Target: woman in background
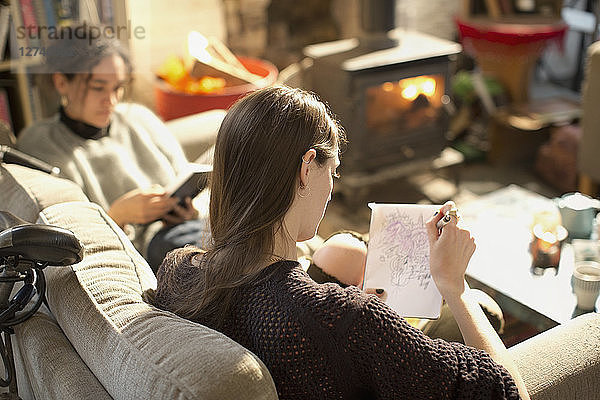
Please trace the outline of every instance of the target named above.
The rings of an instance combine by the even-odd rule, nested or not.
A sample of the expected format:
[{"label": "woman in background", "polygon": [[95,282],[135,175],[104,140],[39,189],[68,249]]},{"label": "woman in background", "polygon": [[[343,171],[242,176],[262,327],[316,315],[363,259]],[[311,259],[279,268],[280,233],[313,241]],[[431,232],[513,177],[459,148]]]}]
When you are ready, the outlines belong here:
[{"label": "woman in background", "polygon": [[466,267],[475,247],[469,232],[459,228],[454,219],[439,234],[436,224],[453,203],[447,203],[427,223],[432,277],[453,313],[468,346],[431,339],[409,325],[384,303],[352,286],[345,288],[335,284],[318,284],[311,279],[296,260],[296,243],[314,236],[330,199],[339,162],[338,153],[344,138],[342,130],[323,104],[313,95],[298,89],[275,87],[256,91],[234,104],[223,121],[216,141],[209,216],[214,245],[206,252],[190,246],[170,252],[157,273],[158,286],[152,300],[157,306],[220,331],[252,351],[264,361],[272,375],[281,399],[329,398],[333,399],[462,398],[509,399],[528,398],[523,382],[505,347],[470,294],[464,279]]},{"label": "woman in background", "polygon": [[181,205],[166,193],[164,187],[174,181],[176,176],[186,167],[187,160],[176,139],[157,116],[141,105],[120,102],[131,77],[132,68],[128,55],[117,39],[110,39],[93,33],[91,27],[85,25],[75,29],[78,35],[64,35],[47,49],[46,63],[55,88],[61,99],[59,113],[51,118],[28,127],[18,137],[17,147],[22,151],[60,168],[63,176],[79,184],[89,199],[103,207],[111,218],[128,233],[133,242],[155,270],[168,250],[190,243],[202,245],[210,238],[206,221],[197,219],[198,212],[187,197]]}]

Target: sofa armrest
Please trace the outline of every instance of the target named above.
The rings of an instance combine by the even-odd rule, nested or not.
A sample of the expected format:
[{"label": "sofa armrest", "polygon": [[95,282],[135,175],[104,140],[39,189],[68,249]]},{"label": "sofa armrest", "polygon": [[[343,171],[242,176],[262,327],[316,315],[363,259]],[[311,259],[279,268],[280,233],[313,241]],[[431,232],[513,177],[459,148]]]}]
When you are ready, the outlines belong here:
[{"label": "sofa armrest", "polygon": [[[39,211],[54,204],[70,201],[87,201],[87,198],[79,186],[69,180],[56,177],[37,170],[14,164],[0,164],[0,207],[25,220],[31,222],[37,221]],[[48,190],[49,186],[53,190]]]},{"label": "sofa armrest", "polygon": [[590,313],[578,317],[563,325],[558,326],[510,348],[509,352],[515,361],[522,375],[531,398],[535,400],[548,399],[564,400],[569,399],[596,399],[600,390],[600,313]]},{"label": "sofa armrest", "polygon": [[39,311],[27,321],[15,326],[16,345],[14,350],[17,373],[17,382],[19,386],[19,393],[22,398],[49,399],[104,399],[108,400],[112,398],[82,360],[51,315]]},{"label": "sofa armrest", "polygon": [[166,125],[176,138],[182,147],[188,160],[194,161],[215,144],[217,134],[226,111],[217,109],[179,118],[165,122]]},{"label": "sofa armrest", "polygon": [[48,303],[56,320],[73,347],[113,399],[228,399],[273,400],[278,398],[271,375],[262,361],[248,350],[224,335],[206,327],[157,309],[143,301],[144,291],[156,288],[156,280],[150,268],[123,233],[98,205],[88,202],[69,202],[52,205],[40,212],[40,221],[71,230],[82,243],[84,250],[83,260],[73,266],[46,268]]}]

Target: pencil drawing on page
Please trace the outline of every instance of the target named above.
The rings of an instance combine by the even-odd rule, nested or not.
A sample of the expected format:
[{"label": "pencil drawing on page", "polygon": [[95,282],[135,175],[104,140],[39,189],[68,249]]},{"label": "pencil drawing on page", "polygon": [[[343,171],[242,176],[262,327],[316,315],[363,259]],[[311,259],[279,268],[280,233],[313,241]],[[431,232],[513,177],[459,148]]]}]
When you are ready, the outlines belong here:
[{"label": "pencil drawing on page", "polygon": [[429,271],[429,254],[427,234],[423,229],[424,223],[422,214],[418,216],[417,220],[397,209],[386,216],[380,235],[382,239],[376,244],[382,249],[379,257],[380,263],[389,265],[390,279],[391,284],[398,287],[404,287],[411,281],[417,282],[419,287],[426,291],[432,277]]},{"label": "pencil drawing on page", "polygon": [[429,262],[429,245],[425,223],[440,206],[430,205],[398,204],[384,204],[370,203],[372,211],[364,284],[364,288],[383,288],[387,294],[386,303],[402,316],[438,318],[442,300],[441,296],[431,277]]}]

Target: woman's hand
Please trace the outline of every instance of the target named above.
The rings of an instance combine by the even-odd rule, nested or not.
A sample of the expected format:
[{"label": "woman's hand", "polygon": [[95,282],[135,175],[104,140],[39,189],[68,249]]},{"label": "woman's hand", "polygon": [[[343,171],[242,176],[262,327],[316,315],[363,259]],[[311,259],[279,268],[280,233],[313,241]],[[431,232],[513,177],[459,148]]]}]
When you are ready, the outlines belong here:
[{"label": "woman's hand", "polygon": [[457,218],[453,217],[450,222],[441,229],[441,233],[438,231],[437,224],[444,216],[447,211],[454,207],[454,202],[447,202],[426,224],[430,246],[430,267],[432,276],[441,294],[446,298],[453,296],[459,296],[465,291],[464,280],[465,272],[469,261],[475,249],[475,244],[470,232],[457,226]]},{"label": "woman's hand", "polygon": [[182,206],[176,203],[171,212],[166,214],[162,216],[164,222],[169,225],[176,225],[188,220],[197,219],[199,214],[198,210],[194,207],[191,198],[187,197],[184,202],[184,205]]},{"label": "woman's hand", "polygon": [[160,185],[154,185],[146,189],[135,189],[123,195],[113,202],[108,211],[108,215],[121,227],[128,223],[137,224],[144,224],[152,222],[162,218],[167,213],[176,206],[178,199],[170,197]]},{"label": "woman's hand", "polygon": [[491,356],[493,360],[505,367],[514,379],[522,399],[527,400],[529,396],[523,380],[517,367],[508,353],[504,344],[493,328],[463,279],[469,261],[475,249],[475,244],[470,232],[457,226],[457,217],[455,217],[439,231],[436,224],[442,219],[447,211],[454,207],[454,202],[448,202],[426,224],[430,245],[430,266],[433,279],[440,292],[445,299],[463,336],[465,344],[486,351]]}]

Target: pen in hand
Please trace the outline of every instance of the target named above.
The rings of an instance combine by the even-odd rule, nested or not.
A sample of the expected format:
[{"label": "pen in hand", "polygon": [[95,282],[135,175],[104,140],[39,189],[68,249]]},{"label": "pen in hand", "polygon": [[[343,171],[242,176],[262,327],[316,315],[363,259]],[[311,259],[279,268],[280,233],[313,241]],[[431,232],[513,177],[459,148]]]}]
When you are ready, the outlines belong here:
[{"label": "pen in hand", "polygon": [[453,208],[451,209],[445,213],[444,217],[437,222],[436,226],[439,232],[441,233],[442,228],[446,225],[451,221],[453,217],[457,219],[458,222],[459,217],[457,208]]}]

